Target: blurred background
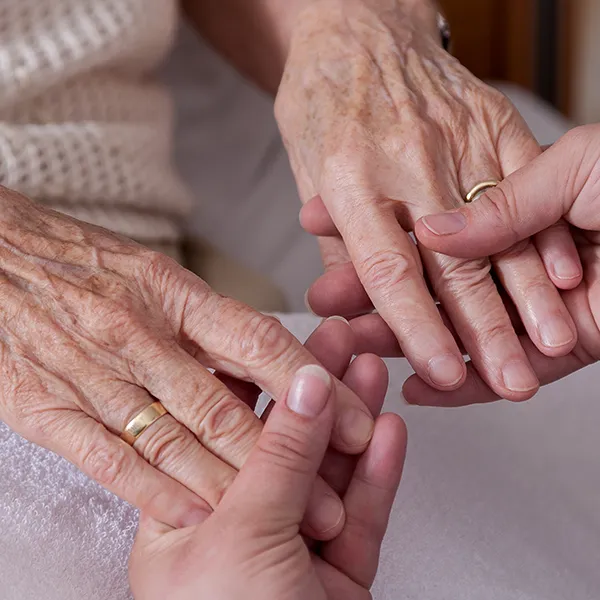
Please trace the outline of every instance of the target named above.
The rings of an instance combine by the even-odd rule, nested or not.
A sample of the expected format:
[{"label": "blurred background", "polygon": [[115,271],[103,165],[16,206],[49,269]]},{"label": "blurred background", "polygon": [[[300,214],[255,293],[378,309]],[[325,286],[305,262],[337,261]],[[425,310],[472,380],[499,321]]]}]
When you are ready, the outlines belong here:
[{"label": "blurred background", "polygon": [[557,108],[576,123],[600,122],[600,0],[442,0],[441,3],[451,23],[454,41],[454,54],[471,70],[481,78],[515,83],[539,96]]}]

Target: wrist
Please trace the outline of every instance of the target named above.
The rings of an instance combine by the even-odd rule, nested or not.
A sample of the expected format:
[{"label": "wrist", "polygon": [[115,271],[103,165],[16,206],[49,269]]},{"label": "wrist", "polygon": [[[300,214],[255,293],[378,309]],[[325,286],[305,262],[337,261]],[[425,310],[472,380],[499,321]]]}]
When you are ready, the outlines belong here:
[{"label": "wrist", "polygon": [[295,13],[290,23],[289,36],[292,40],[296,37],[306,38],[306,34],[322,32],[331,28],[338,29],[345,24],[356,30],[369,28],[373,31],[380,29],[384,32],[393,36],[399,46],[404,46],[407,42],[418,38],[442,46],[442,34],[440,30],[440,14],[438,1],[432,0],[316,0]]}]

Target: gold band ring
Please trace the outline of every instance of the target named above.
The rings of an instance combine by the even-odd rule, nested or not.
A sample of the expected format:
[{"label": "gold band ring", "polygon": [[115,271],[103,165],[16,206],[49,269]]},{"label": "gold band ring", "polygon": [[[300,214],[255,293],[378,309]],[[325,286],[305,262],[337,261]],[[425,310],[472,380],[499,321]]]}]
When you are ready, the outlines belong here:
[{"label": "gold band ring", "polygon": [[129,421],[125,427],[121,436],[124,441],[133,446],[135,442],[147,428],[167,413],[167,411],[159,401],[157,401],[145,408]]},{"label": "gold band ring", "polygon": [[495,187],[500,183],[499,181],[491,180],[482,182],[473,187],[465,197],[465,202],[470,203],[477,199],[481,195],[488,189]]}]

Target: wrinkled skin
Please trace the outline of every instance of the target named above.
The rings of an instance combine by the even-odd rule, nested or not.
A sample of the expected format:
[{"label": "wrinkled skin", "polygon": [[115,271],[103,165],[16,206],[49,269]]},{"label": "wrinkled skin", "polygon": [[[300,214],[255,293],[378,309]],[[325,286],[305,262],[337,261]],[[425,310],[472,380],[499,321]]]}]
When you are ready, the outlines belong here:
[{"label": "wrinkled skin", "polygon": [[[326,274],[311,286],[307,299],[313,311],[321,315],[340,314],[351,317],[377,309],[378,314],[361,317],[356,329],[361,338],[360,349],[397,353],[400,349],[425,383],[439,390],[457,390],[465,381],[466,371],[460,348],[438,312],[432,294],[438,298],[457,335],[483,379],[500,396],[518,401],[533,396],[539,382],[519,341],[490,272],[491,267],[514,304],[534,344],[546,356],[568,355],[577,342],[575,326],[556,288],[569,289],[580,283],[581,267],[568,229],[563,222],[493,259],[461,259],[444,256],[414,244],[409,235],[417,219],[428,214],[461,206],[466,192],[482,180],[501,179],[541,154],[540,148],[514,107],[502,94],[479,81],[440,47],[438,33],[419,27],[412,4],[370,0],[324,0],[299,16],[276,105],[276,114],[305,207],[300,216],[305,229],[321,237]],[[381,328],[372,322],[383,319],[393,334],[394,347],[380,339]]]},{"label": "wrinkled skin", "polygon": [[[129,240],[46,209],[8,190],[0,190],[0,418],[21,435],[66,457],[96,481],[165,523],[176,526],[197,522],[198,515],[217,505],[258,438],[263,425],[248,406],[222,380],[253,382],[277,399],[284,393],[298,367],[317,361],[278,321],[215,293],[201,280],[172,261]],[[333,444],[340,450],[355,453],[363,451],[372,432],[372,416],[353,392],[337,381],[337,407]],[[146,430],[132,448],[118,438],[127,421],[158,398],[170,412]],[[334,528],[319,518],[319,502],[325,497],[337,497],[328,485],[319,480],[308,512],[306,534],[318,538],[338,534],[344,519]],[[208,368],[219,370],[219,378],[208,372]]]},{"label": "wrinkled skin", "polygon": [[[450,218],[450,223],[439,220],[439,216],[426,217],[417,224],[416,232],[421,243],[437,251],[459,256],[480,256],[499,252],[562,219],[571,224],[574,238],[583,266],[583,281],[575,289],[562,292],[562,297],[577,327],[578,343],[568,355],[554,358],[545,356],[524,336],[523,344],[540,380],[545,384],[562,378],[600,359],[600,126],[594,125],[572,130],[541,157],[508,178],[497,188],[489,192],[476,203],[457,213],[463,228],[452,234],[452,227],[456,227],[455,212],[443,215]],[[474,369],[470,367],[466,385],[458,392],[440,393],[413,377],[406,382],[404,391],[406,399],[413,404],[454,406],[495,401],[499,398]]]}]

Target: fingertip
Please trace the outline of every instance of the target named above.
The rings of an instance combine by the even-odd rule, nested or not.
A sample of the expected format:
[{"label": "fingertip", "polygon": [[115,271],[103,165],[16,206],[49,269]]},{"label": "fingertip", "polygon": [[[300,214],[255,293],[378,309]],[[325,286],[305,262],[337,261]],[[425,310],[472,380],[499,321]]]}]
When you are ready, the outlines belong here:
[{"label": "fingertip", "polygon": [[292,412],[305,418],[312,419],[318,418],[325,409],[330,399],[332,388],[332,379],[328,372],[319,365],[313,364],[301,367],[296,373],[289,390],[286,401],[287,406]]},{"label": "fingertip", "polygon": [[372,437],[374,428],[374,420],[372,416],[360,402],[361,406],[359,408],[354,402],[351,404],[338,404],[338,414],[335,422],[332,439],[332,445],[339,451],[349,454],[360,454],[366,449]]},{"label": "fingertip", "polygon": [[299,215],[300,226],[309,234],[321,237],[328,237],[338,235],[338,231],[325,206],[320,196],[315,196],[302,206]]},{"label": "fingertip", "polygon": [[310,311],[314,314],[324,317],[338,315],[349,317],[371,311],[373,307],[372,303],[360,280],[352,263],[347,261],[329,269],[311,285],[305,298],[309,303]]},{"label": "fingertip", "polygon": [[547,272],[552,282],[557,288],[565,291],[574,289],[579,286],[583,279],[583,269],[578,255],[575,257],[564,255],[551,261],[546,267]]},{"label": "fingertip", "polygon": [[456,390],[462,386],[466,377],[466,366],[462,356],[459,357],[452,353],[434,357],[429,360],[427,371],[428,378],[431,385],[435,388],[444,391]]},{"label": "fingertip", "polygon": [[562,219],[554,225],[536,235],[534,241],[536,247],[541,258],[549,278],[558,289],[569,290],[576,288],[581,282],[583,278],[583,268],[578,250],[573,239],[569,225]]},{"label": "fingertip", "polygon": [[314,316],[319,316],[313,309],[310,300],[311,287],[307,289],[304,295],[304,304],[308,312],[309,313]]},{"label": "fingertip", "polygon": [[322,541],[328,541],[338,536],[344,527],[346,514],[343,503],[340,499],[321,478],[317,478],[311,497],[308,504],[306,515],[301,527],[304,534],[315,540]]}]

